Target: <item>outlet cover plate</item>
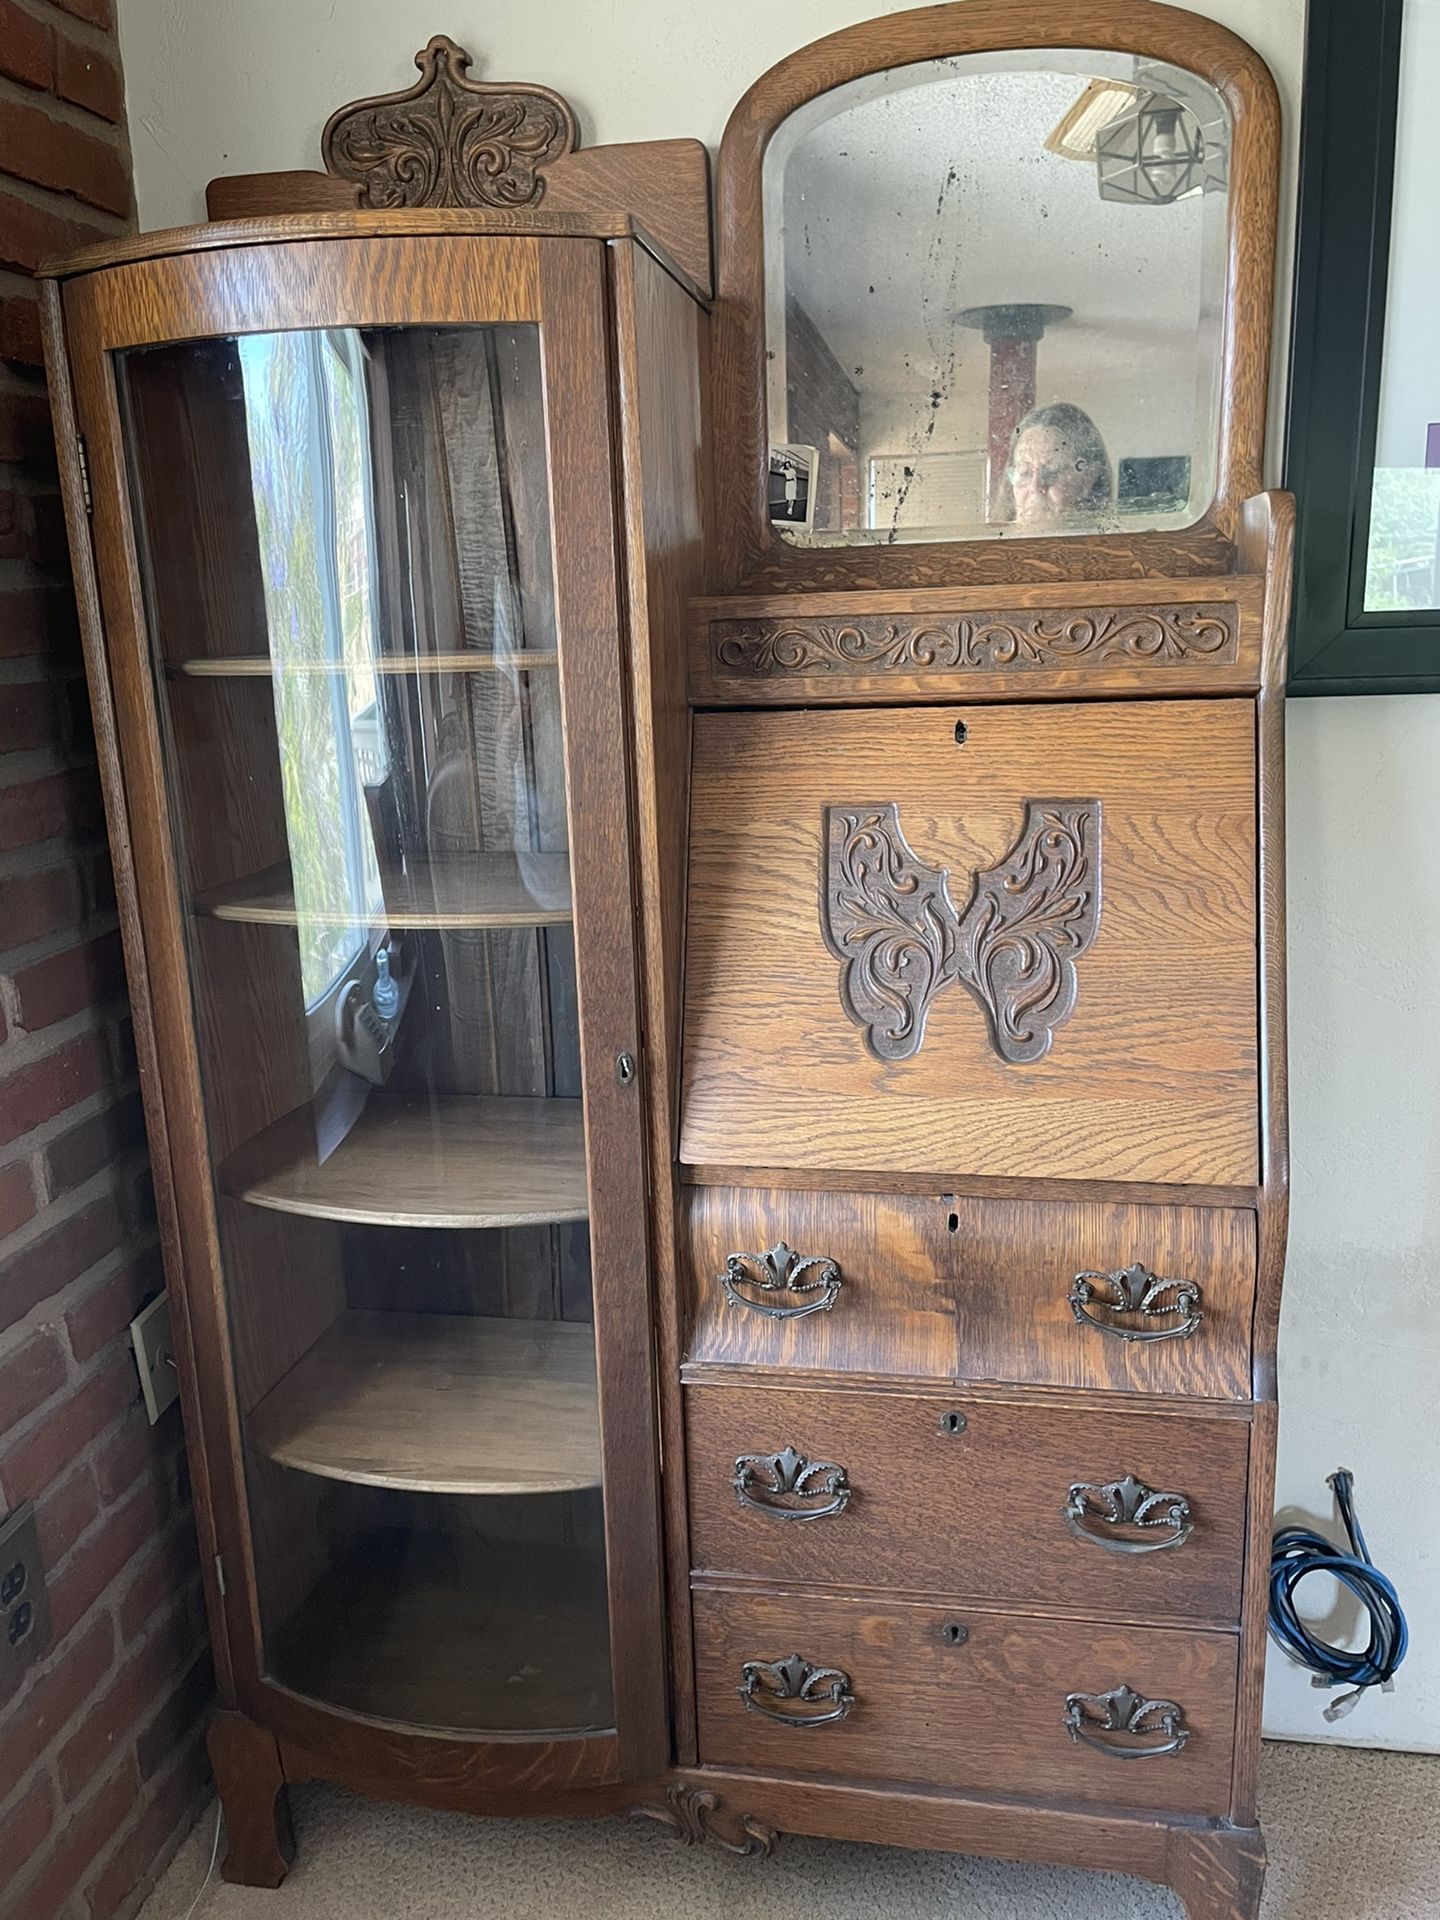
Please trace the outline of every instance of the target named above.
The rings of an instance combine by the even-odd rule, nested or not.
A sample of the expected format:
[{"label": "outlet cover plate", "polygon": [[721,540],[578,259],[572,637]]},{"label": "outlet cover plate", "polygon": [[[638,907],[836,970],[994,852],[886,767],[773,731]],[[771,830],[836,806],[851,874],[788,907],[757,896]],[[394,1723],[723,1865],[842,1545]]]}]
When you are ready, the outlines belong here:
[{"label": "outlet cover plate", "polygon": [[163,1292],[144,1307],[129,1325],[149,1422],[153,1425],[178,1395],[178,1375],[175,1362],[172,1326],[168,1293]]},{"label": "outlet cover plate", "polygon": [[44,1575],[40,1560],[33,1504],[26,1502],[0,1525],[0,1700],[15,1691],[25,1670],[47,1650],[51,1636],[51,1621]]}]

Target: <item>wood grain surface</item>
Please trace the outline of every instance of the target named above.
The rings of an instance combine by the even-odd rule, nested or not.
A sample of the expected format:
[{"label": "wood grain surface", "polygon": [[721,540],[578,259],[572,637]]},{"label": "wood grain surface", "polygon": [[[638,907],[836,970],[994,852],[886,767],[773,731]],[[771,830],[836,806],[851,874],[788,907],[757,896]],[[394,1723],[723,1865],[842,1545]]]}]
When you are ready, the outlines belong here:
[{"label": "wood grain surface", "polygon": [[601,1483],[593,1331],[585,1326],[556,1321],[505,1320],[456,1315],[351,1311],[343,1314],[253,1412],[246,1428],[250,1443],[283,1466],[335,1480],[429,1492],[495,1494],[566,1491]]},{"label": "wood grain surface", "polygon": [[[1235,701],[696,716],[692,792],[682,1159],[714,1162],[1211,1184],[1253,1183],[1257,1173],[1255,739],[1252,703]],[[919,861],[949,870],[951,898],[962,912],[974,871],[995,865],[1016,840],[1030,798],[1098,799],[1103,898],[1097,938],[1078,963],[1078,1003],[1045,1059],[1019,1067],[998,1059],[972,996],[956,987],[936,998],[919,1052],[894,1064],[875,1060],[840,1004],[839,967],[822,937],[819,893],[826,808],[897,804],[901,828]]]},{"label": "wood grain surface", "polygon": [[[1254,1214],[1082,1201],[1067,1204],[951,1198],[690,1188],[686,1190],[683,1253],[689,1303],[688,1362],[954,1381],[995,1381],[1231,1399],[1248,1398],[1250,1321],[1255,1271]],[[1189,1338],[1134,1343],[1076,1323],[1067,1295],[1077,1272],[1125,1268],[1138,1259],[1158,1274],[1198,1282],[1206,1318]],[[775,1320],[734,1305],[720,1283],[728,1255],[738,1251],[762,1253],[782,1239],[802,1254],[831,1258],[841,1267],[842,1287],[833,1309],[790,1320]]]},{"label": "wood grain surface", "polygon": [[392,1102],[372,1100],[333,1150],[325,1151],[312,1107],[297,1109],[226,1160],[218,1173],[223,1190],[256,1206],[361,1224],[483,1228],[583,1219],[588,1209],[584,1123],[579,1100],[438,1096],[430,1101]]},{"label": "wood grain surface", "polygon": [[[1260,680],[1264,580],[1248,573],[1215,582],[1208,592],[1193,579],[1031,582],[1025,585],[779,593],[707,597],[693,602],[688,629],[691,698],[700,706],[834,705],[1199,694],[1255,690]],[[1211,653],[1165,645],[1155,624],[1127,625],[1126,614],[1138,609],[1185,611],[1199,605],[1217,609],[1231,640]],[[1068,649],[1029,640],[1034,622],[1053,636],[1077,620],[1086,623]],[[1012,643],[995,622],[1014,624],[1021,636]],[[1127,633],[1154,649],[1125,647]]]},{"label": "wood grain surface", "polygon": [[[701,1762],[838,1778],[867,1778],[1054,1799],[1075,1805],[1106,1805],[1219,1815],[1229,1806],[1237,1640],[1231,1635],[1127,1627],[823,1595],[733,1593],[707,1585],[694,1593]],[[1120,1762],[1069,1740],[1064,1703],[1071,1692],[1096,1694],[1126,1684],[1149,1697],[1179,1703],[1192,1736],[1179,1754]],[[746,1709],[738,1693],[745,1661],[773,1662],[794,1655],[849,1675],[856,1704],[848,1718],[826,1726],[796,1729]],[[962,1626],[967,1636],[961,1645],[944,1640],[946,1626]]]},{"label": "wood grain surface", "polygon": [[[836,1391],[781,1391],[747,1384],[686,1390],[691,1552],[697,1570],[860,1589],[905,1589],[999,1605],[1061,1607],[1085,1615],[1155,1624],[1165,1620],[1235,1627],[1239,1610],[1248,1433],[1246,1423],[1116,1412],[1104,1403],[1087,1412],[1067,1412],[1021,1400]],[[1074,1535],[1063,1515],[1072,1483],[1108,1484],[1128,1474],[1188,1501],[1193,1532],[1181,1545],[1143,1554],[1121,1554]],[[741,1503],[732,1484],[738,1457],[787,1449],[844,1468],[852,1495],[839,1513],[797,1522]],[[959,1412],[965,1426],[952,1433],[944,1417]]]}]

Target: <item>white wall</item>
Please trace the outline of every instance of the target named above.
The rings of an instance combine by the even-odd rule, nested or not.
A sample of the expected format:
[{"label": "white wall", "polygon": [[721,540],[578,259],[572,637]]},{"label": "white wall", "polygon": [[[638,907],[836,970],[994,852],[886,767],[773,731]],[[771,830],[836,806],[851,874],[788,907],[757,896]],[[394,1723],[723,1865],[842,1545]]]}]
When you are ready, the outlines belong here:
[{"label": "white wall", "polygon": [[[1294,1207],[1281,1354],[1282,1417],[1278,1500],[1320,1516],[1328,1513],[1327,1472],[1352,1466],[1372,1547],[1409,1602],[1416,1644],[1393,1697],[1372,1696],[1336,1730],[1325,1729],[1305,1676],[1272,1660],[1266,1724],[1279,1735],[1440,1749],[1440,1594],[1434,1543],[1440,1532],[1440,1443],[1432,1396],[1440,1390],[1440,967],[1440,699],[1296,701],[1290,709],[1290,914]],[[411,52],[439,24],[478,55],[480,77],[533,79],[558,87],[578,106],[586,144],[692,134],[715,146],[732,103],[768,64],[820,34],[888,9],[873,0],[730,0],[722,8],[676,0],[450,0],[443,19],[410,23],[389,0],[119,0],[140,216],[149,228],[201,218],[203,185],[215,173],[317,166],[319,129],[337,103],[406,83]],[[1281,288],[1287,281],[1305,0],[1205,0],[1198,6],[1251,40],[1276,73],[1287,119]],[[1277,322],[1277,366],[1283,366],[1284,294]],[[1278,448],[1279,393],[1272,406],[1272,448]]]}]

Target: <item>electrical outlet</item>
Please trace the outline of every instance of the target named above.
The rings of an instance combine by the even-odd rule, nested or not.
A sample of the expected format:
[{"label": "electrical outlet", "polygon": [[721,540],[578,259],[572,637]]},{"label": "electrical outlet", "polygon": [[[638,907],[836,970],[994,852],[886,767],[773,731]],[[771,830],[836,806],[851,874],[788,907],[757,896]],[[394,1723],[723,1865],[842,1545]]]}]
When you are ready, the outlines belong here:
[{"label": "electrical outlet", "polygon": [[153,1425],[179,1393],[168,1293],[162,1292],[141,1311],[129,1325],[149,1421]]},{"label": "electrical outlet", "polygon": [[51,1635],[51,1621],[43,1570],[40,1560],[33,1505],[27,1502],[0,1525],[0,1698],[14,1691],[25,1669],[47,1650]]}]

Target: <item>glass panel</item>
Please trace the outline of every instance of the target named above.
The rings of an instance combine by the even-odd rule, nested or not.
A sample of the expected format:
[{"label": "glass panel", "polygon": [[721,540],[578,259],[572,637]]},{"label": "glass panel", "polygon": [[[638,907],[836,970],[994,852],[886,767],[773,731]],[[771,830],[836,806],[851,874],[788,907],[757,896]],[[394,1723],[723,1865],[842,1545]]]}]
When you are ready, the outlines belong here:
[{"label": "glass panel", "polygon": [[613,1724],[574,951],[539,345],[533,326],[467,329],[288,332],[136,350],[118,361],[191,972],[269,1674],[302,1694],[367,1715],[433,1727],[543,1733]]},{"label": "glass panel", "polygon": [[1434,245],[1434,191],[1429,152],[1430,81],[1440,79],[1440,0],[1406,0],[1403,19],[1388,277],[1364,603],[1365,612],[1440,609],[1440,358],[1435,351],[1435,315],[1440,297],[1440,258]]},{"label": "glass panel", "polygon": [[782,538],[804,546],[1034,536],[1193,524],[1212,498],[1217,450],[1230,126],[1223,100],[1198,77],[1166,64],[1096,51],[1020,51],[917,62],[837,87],[789,116],[770,143],[764,165],[770,516]]}]

